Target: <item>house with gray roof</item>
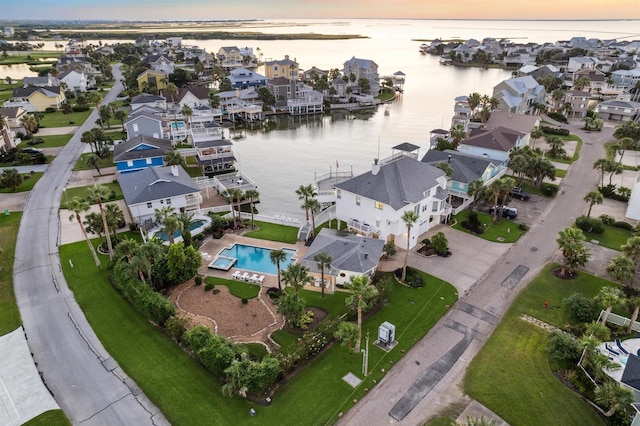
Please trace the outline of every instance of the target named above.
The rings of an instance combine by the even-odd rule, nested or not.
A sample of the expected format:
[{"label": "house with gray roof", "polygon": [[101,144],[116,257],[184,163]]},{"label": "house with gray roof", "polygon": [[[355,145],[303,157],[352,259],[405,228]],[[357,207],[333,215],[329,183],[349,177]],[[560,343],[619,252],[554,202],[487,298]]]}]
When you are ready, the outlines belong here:
[{"label": "house with gray roof", "polygon": [[133,220],[145,229],[151,228],[155,219],[155,209],[171,206],[180,212],[186,212],[199,210],[202,199],[199,187],[181,166],[168,166],[166,167],[150,167],[132,173],[118,174],[117,179],[123,193],[126,204]]},{"label": "house with gray roof", "polygon": [[129,116],[124,125],[129,140],[139,135],[144,135],[156,138],[164,138],[165,130],[165,122],[160,116],[144,112],[137,112]]},{"label": "house with gray roof", "polygon": [[147,93],[142,93],[133,97],[130,104],[132,113],[143,106],[148,106],[161,109],[166,110],[166,100],[163,96],[155,95]]},{"label": "house with gray roof", "polygon": [[407,211],[412,211],[418,215],[418,220],[413,227],[408,247],[413,248],[419,240],[419,236],[446,219],[451,210],[447,203],[448,193],[446,189],[447,179],[443,171],[409,156],[403,156],[396,158],[392,156],[389,162],[375,160],[370,171],[336,184],[336,218],[347,223],[348,229],[368,237],[372,237],[392,242],[401,247],[407,247],[407,228],[401,217]]},{"label": "house with gray roof", "polygon": [[194,140],[194,146],[197,152],[196,157],[198,164],[202,169],[204,174],[209,175],[213,175],[223,173],[227,173],[235,171],[235,165],[236,159],[232,148],[232,144],[231,140],[218,138],[219,139]]},{"label": "house with gray roof", "polygon": [[497,161],[502,163],[508,161],[510,151],[515,148],[519,148],[525,145],[525,134],[505,127],[498,127],[489,129],[485,128],[481,129],[472,129],[468,138],[461,142],[458,147],[459,151],[470,155]]},{"label": "house with gray roof", "polygon": [[122,143],[116,144],[113,151],[113,160],[119,173],[128,173],[138,171],[145,168],[152,167],[164,166],[164,157],[166,153],[173,150],[173,145],[169,140],[161,139],[143,135],[138,135]]},{"label": "house with gray roof", "polygon": [[635,102],[631,101],[631,95],[625,94],[617,96],[615,99],[605,101],[598,104],[597,109],[600,118],[604,120],[617,121],[636,121],[640,120],[640,102]]},{"label": "house with gray roof", "polygon": [[266,86],[268,79],[266,76],[244,68],[236,68],[229,72],[228,78],[232,87],[235,89],[246,89],[252,87],[257,88],[261,87]]},{"label": "house with gray roof", "polygon": [[[380,260],[383,254],[384,240],[361,236],[348,232],[331,229],[323,228],[315,238],[300,263],[309,268],[310,274],[315,281],[304,288],[319,290],[323,284],[326,292],[333,293],[337,287],[342,287],[354,276],[367,276],[372,277],[376,271]],[[313,257],[320,253],[326,253],[333,259],[324,270],[324,284],[322,280],[322,272]]]},{"label": "house with gray roof", "polygon": [[343,63],[342,75],[349,77],[353,73],[356,77],[355,84],[357,84],[360,78],[364,78],[369,81],[370,88],[367,94],[374,96],[378,96],[380,89],[380,78],[378,72],[378,65],[372,60],[353,57]]},{"label": "house with gray roof", "polygon": [[524,134],[521,141],[521,145],[528,145],[530,141],[530,133],[532,132],[533,128],[540,125],[540,117],[536,115],[518,114],[501,111],[493,111],[485,124],[485,128],[490,129],[502,127],[514,130]]},{"label": "house with gray roof", "polygon": [[467,194],[470,181],[481,180],[485,186],[504,175],[508,167],[508,163],[481,157],[473,156],[462,152],[451,150],[442,151],[431,149],[424,156],[421,161],[436,167],[442,163],[447,163],[451,168],[453,172],[452,176],[447,180],[447,189],[451,197],[450,201],[455,215],[472,203],[473,199]]},{"label": "house with gray roof", "polygon": [[502,111],[523,114],[534,114],[534,104],[544,104],[545,91],[543,86],[538,83],[532,76],[526,76],[513,78],[505,80],[494,87],[493,92],[493,97],[497,98],[499,102],[498,109]]}]

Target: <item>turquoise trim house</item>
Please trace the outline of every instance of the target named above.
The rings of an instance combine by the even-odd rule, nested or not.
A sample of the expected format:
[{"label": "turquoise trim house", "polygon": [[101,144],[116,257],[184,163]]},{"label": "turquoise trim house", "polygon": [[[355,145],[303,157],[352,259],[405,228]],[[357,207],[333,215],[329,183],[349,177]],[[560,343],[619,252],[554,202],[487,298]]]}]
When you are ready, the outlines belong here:
[{"label": "turquoise trim house", "polygon": [[114,161],[118,173],[129,173],[151,167],[157,167],[164,166],[164,157],[166,153],[174,149],[170,141],[147,136],[139,135],[123,143],[114,146]]}]

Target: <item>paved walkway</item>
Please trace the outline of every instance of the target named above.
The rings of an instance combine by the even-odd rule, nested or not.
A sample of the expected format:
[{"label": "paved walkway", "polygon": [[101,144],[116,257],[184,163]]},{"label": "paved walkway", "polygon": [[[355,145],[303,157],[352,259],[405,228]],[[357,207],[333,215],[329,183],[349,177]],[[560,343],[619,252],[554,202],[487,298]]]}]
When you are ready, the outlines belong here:
[{"label": "paved walkway", "polygon": [[48,136],[55,135],[70,134],[74,134],[80,126],[67,126],[65,127],[45,127],[38,130],[37,136]]}]

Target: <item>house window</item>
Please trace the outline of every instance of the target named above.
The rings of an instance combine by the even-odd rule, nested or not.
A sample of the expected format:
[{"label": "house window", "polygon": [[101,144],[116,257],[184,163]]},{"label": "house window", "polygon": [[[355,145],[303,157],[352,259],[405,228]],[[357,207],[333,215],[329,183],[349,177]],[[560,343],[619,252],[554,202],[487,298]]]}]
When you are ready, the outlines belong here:
[{"label": "house window", "polygon": [[430,196],[431,194],[431,189],[428,190],[424,192],[424,197],[426,198]]},{"label": "house window", "polygon": [[127,160],[127,165],[128,167],[132,167],[133,165],[133,161],[131,160]]},{"label": "house window", "polygon": [[147,202],[147,208],[150,208],[148,209],[152,208],[152,204],[151,202]]},{"label": "house window", "polygon": [[422,206],[422,212],[423,212],[427,211],[428,207],[428,204],[424,203],[426,204]]},{"label": "house window", "polygon": [[361,203],[361,198],[358,194],[356,197],[356,205],[358,205],[358,207]]},{"label": "house window", "polygon": [[171,205],[171,199],[166,199],[166,203],[167,205]]},{"label": "house window", "polygon": [[152,162],[151,158],[146,158],[146,160],[145,160],[147,165],[151,165],[152,163]]},{"label": "house window", "polygon": [[432,212],[437,212],[439,207],[439,201],[434,201],[432,205]]},{"label": "house window", "polygon": [[414,208],[414,213],[417,215],[421,214],[420,213],[420,204],[417,204]]},{"label": "house window", "polygon": [[374,204],[374,207],[377,209],[383,210],[384,204],[380,202],[376,201]]},{"label": "house window", "polygon": [[139,131],[139,128],[137,123],[134,123],[132,126],[134,131],[137,132]]},{"label": "house window", "polygon": [[339,189],[338,188],[336,194],[338,199],[341,199],[341,190]]}]

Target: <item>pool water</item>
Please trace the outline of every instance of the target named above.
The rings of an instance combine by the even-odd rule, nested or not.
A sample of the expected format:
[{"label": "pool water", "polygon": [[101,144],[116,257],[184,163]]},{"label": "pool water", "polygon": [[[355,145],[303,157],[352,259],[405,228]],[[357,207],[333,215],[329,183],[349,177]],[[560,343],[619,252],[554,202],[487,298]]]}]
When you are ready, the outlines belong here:
[{"label": "pool water", "polygon": [[[201,227],[205,224],[205,220],[196,220],[190,225],[189,230],[192,231]],[[162,231],[157,232],[153,235],[156,236],[164,241],[169,241],[168,234]],[[182,235],[182,231],[176,231],[174,234],[174,239],[179,237]]]},{"label": "pool water", "polygon": [[171,129],[173,130],[177,130],[182,129],[185,127],[185,123],[183,122],[172,122],[171,125]]},{"label": "pool water", "polygon": [[228,271],[235,263],[238,259],[219,256],[207,266],[210,269],[217,269],[224,270]]},{"label": "pool water", "polygon": [[[237,262],[234,266],[239,269],[273,275],[277,275],[277,266],[271,262],[270,257],[271,249],[241,244],[234,244],[231,248],[223,249],[218,256],[229,258],[236,258]],[[280,266],[281,270],[286,269],[293,261],[292,259],[297,250],[287,249],[283,249],[287,257],[285,261],[281,262]]]}]

